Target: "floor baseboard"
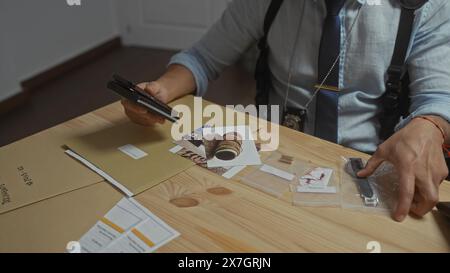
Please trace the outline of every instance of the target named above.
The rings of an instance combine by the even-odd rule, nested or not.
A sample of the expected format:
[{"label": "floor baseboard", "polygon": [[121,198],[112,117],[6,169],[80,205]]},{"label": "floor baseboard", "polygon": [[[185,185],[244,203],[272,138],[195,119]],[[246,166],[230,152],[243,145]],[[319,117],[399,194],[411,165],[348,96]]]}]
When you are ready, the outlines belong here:
[{"label": "floor baseboard", "polygon": [[0,101],[0,115],[10,111],[26,102],[30,95],[42,86],[55,79],[60,77],[69,72],[77,68],[87,64],[99,58],[112,51],[122,47],[122,42],[120,37],[115,37],[83,53],[60,64],[50,68],[32,77],[21,82],[22,91],[19,93],[3,101]]},{"label": "floor baseboard", "polygon": [[116,37],[103,43],[102,44],[60,64],[53,67],[39,74],[21,82],[21,86],[25,92],[33,92],[39,87],[54,79],[55,79],[83,65],[87,64],[113,50],[120,48],[122,46],[121,37]]},{"label": "floor baseboard", "polygon": [[3,101],[0,101],[0,115],[10,111],[23,104],[26,102],[30,94],[24,91],[22,91],[10,97]]}]

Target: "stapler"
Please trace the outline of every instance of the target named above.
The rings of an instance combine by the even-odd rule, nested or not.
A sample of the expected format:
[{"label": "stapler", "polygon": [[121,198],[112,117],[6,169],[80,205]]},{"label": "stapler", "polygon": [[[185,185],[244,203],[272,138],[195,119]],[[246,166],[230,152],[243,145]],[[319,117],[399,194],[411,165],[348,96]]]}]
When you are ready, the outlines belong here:
[{"label": "stapler", "polygon": [[179,119],[178,114],[174,111],[170,107],[151,95],[146,92],[133,83],[117,75],[113,75],[113,80],[108,82],[107,87],[114,92],[124,98],[144,107],[155,114],[159,115],[172,122],[177,122]]}]

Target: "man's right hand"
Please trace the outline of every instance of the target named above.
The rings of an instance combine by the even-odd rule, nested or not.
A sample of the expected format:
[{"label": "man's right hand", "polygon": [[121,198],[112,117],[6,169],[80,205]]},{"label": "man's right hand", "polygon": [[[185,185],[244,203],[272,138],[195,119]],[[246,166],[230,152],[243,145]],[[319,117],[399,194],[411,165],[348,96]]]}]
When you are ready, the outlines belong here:
[{"label": "man's right hand", "polygon": [[[125,111],[125,113],[131,121],[140,125],[145,126],[150,126],[156,123],[164,124],[165,120],[162,116],[153,113],[149,111],[145,108],[137,104],[125,99],[121,101]],[[137,85],[146,92],[155,97],[164,103],[169,103],[168,92],[159,82],[155,81],[153,82],[144,82]]]},{"label": "man's right hand", "polygon": [[[166,72],[157,80],[152,82],[145,82],[137,85],[142,89],[166,104],[176,99],[192,93],[195,91],[196,86],[195,79],[191,71],[182,65],[173,64],[168,67]],[[159,115],[151,113],[145,108],[127,100],[122,100],[122,104],[124,107],[126,115],[134,122],[143,126],[150,126],[156,123],[164,123],[165,119]]]}]

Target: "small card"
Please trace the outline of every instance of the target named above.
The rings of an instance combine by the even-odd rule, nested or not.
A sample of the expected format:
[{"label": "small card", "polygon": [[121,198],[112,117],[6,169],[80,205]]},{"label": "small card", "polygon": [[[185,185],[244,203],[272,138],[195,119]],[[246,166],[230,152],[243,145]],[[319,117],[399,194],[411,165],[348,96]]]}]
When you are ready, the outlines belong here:
[{"label": "small card", "polygon": [[179,145],[175,146],[169,150],[171,153],[176,154],[183,149],[183,147]]},{"label": "small card", "polygon": [[85,234],[80,240],[80,244],[82,247],[82,252],[89,253],[93,253],[98,252],[120,236],[122,234],[146,218],[145,213],[139,213],[127,199],[123,199],[112,209]]},{"label": "small card", "polygon": [[86,253],[113,252],[131,253],[135,252],[144,253],[152,252],[164,244],[177,237],[179,233],[165,223],[132,198],[124,198],[113,208],[84,235],[80,238],[81,252]]},{"label": "small card", "polygon": [[221,175],[223,176],[221,177],[227,178],[225,179],[230,179],[236,175],[237,174],[244,169],[245,169],[246,166],[236,166],[232,167],[229,167],[227,171]]},{"label": "small card", "polygon": [[262,171],[279,177],[286,180],[291,181],[294,179],[295,175],[290,173],[276,168],[266,164],[265,164],[259,169]]},{"label": "small card", "polygon": [[143,151],[135,146],[130,144],[128,144],[123,146],[118,148],[118,149],[127,155],[136,160],[140,159],[148,155],[148,154]]},{"label": "small card", "polygon": [[303,186],[313,188],[324,188],[328,185],[332,175],[333,171],[332,169],[319,167],[313,169],[301,177],[300,177],[299,181],[301,186]]}]

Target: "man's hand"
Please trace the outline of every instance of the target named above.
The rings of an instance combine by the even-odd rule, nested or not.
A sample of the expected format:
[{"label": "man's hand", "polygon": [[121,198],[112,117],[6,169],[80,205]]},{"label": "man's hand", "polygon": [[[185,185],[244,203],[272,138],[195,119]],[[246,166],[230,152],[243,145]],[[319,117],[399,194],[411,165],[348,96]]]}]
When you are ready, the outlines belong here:
[{"label": "man's hand", "polygon": [[[195,78],[189,69],[181,65],[174,64],[169,66],[167,70],[158,80],[139,84],[138,86],[164,103],[168,103],[180,97],[193,93],[196,87]],[[151,113],[144,108],[127,100],[122,100],[122,104],[124,107],[126,115],[135,123],[145,126],[149,126],[158,123],[164,123],[165,119],[158,115]]]},{"label": "man's hand", "polygon": [[[123,98],[122,103],[125,113],[131,121],[143,126],[150,126],[156,123],[164,124],[165,119],[159,115],[150,112],[145,108],[130,101]],[[156,82],[144,83],[138,84],[138,88],[139,87],[153,96],[164,103],[168,103],[168,92],[160,83]]]},{"label": "man's hand", "polygon": [[[400,130],[382,144],[381,144],[376,152],[368,162],[365,168],[358,173],[359,176],[364,177],[370,176],[378,167],[382,162],[387,161],[391,162],[395,167],[399,175],[399,192],[398,201],[393,216],[395,220],[402,221],[410,211],[418,216],[422,216],[433,209],[439,199],[439,186],[448,175],[448,171],[442,151],[442,145],[444,141],[441,132],[431,122],[417,118],[410,122],[407,126]],[[438,123],[448,125],[443,119],[432,116],[428,117]]]}]

